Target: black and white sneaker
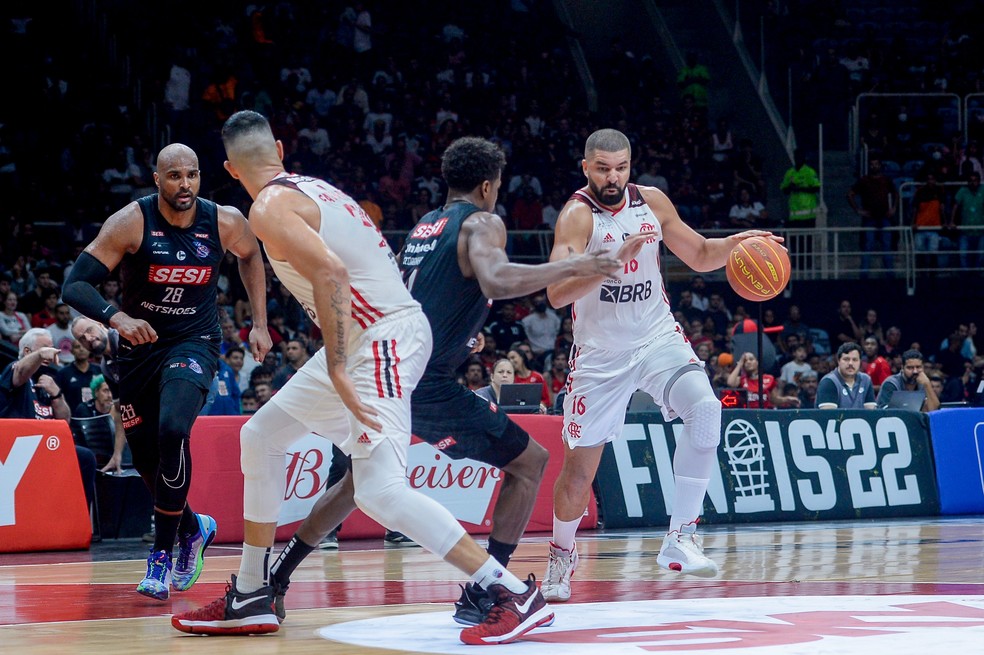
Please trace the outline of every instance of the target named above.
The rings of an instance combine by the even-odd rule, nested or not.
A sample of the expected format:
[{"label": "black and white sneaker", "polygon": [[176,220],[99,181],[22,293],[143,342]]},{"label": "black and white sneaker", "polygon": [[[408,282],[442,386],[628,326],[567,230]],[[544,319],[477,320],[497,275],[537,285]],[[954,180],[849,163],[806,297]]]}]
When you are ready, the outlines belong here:
[{"label": "black and white sneaker", "polygon": [[495,601],[488,596],[487,591],[470,582],[462,586],[462,592],[459,600],[454,603],[456,609],[452,619],[461,625],[472,626],[478,625],[486,619]]}]

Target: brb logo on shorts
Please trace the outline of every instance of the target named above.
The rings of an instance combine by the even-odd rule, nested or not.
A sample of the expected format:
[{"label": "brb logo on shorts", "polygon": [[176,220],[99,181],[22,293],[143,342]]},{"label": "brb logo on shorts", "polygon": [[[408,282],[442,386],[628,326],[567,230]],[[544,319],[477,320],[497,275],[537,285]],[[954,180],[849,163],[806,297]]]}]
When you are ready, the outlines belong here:
[{"label": "brb logo on shorts", "polygon": [[634,284],[622,285],[610,285],[602,284],[600,290],[600,301],[616,304],[648,300],[652,294],[652,280],[647,281]]},{"label": "brb logo on shorts", "polygon": [[120,408],[121,417],[124,429],[128,429],[134,427],[142,423],[143,418],[136,414],[133,404],[122,404]]}]

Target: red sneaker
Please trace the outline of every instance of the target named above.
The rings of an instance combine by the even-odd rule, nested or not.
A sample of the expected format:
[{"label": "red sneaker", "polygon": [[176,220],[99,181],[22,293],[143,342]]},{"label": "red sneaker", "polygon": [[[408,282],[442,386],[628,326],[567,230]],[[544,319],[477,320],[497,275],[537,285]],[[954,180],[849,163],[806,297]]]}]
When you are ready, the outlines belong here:
[{"label": "red sneaker", "polygon": [[554,616],[535,583],[535,579],[532,574],[526,580],[527,590],[521,594],[515,594],[502,584],[491,584],[488,589],[488,596],[494,600],[494,604],[483,622],[473,627],[462,630],[459,637],[463,643],[471,645],[495,645],[513,642],[537,627],[553,623]]},{"label": "red sneaker", "polygon": [[233,574],[231,583],[227,586],[225,595],[203,608],[172,616],[171,623],[175,629],[187,633],[217,635],[236,635],[261,634],[275,632],[279,629],[279,623],[275,608],[274,592],[272,586],[265,586],[254,592],[246,594],[239,592],[236,588],[236,576]]}]

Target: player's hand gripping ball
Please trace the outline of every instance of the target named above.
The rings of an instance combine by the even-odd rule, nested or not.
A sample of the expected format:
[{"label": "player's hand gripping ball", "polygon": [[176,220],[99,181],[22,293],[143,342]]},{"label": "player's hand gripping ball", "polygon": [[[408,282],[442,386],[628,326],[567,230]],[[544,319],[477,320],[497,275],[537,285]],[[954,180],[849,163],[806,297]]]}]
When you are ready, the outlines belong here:
[{"label": "player's hand gripping ball", "polygon": [[754,301],[764,301],[774,298],[782,292],[788,283],[791,275],[791,264],[787,251],[779,244],[769,239],[761,237],[753,237],[740,241],[731,252],[726,267],[726,274],[730,285],[735,292],[744,299]]}]

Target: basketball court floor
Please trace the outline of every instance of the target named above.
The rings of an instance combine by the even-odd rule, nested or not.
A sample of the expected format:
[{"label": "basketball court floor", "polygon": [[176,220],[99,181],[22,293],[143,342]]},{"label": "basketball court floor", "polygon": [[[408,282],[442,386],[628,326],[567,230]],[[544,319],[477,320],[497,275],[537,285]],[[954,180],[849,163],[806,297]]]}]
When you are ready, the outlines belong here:
[{"label": "basketball court floor", "polygon": [[[683,577],[657,569],[656,559],[662,537],[649,530],[587,532],[579,537],[580,562],[570,603],[554,605],[557,621],[512,644],[496,647],[504,653],[578,655],[669,653],[757,655],[772,654],[865,653],[920,654],[981,652],[984,641],[984,517],[707,526],[704,550],[722,566],[715,579]],[[381,542],[342,542],[340,551],[316,551],[297,572],[286,599],[287,619],[277,634],[246,637],[207,637],[182,634],[171,628],[168,615],[208,603],[222,594],[230,574],[238,571],[239,547],[210,547],[203,576],[193,588],[162,603],[135,594],[134,587],[145,571],[146,544],[122,539],[96,544],[87,552],[0,555],[0,653],[197,653],[316,653],[330,655],[377,653],[474,653],[483,647],[461,645],[451,614],[461,575],[420,548],[383,548]],[[530,535],[520,546],[510,568],[519,575],[544,573],[548,535]]]}]

